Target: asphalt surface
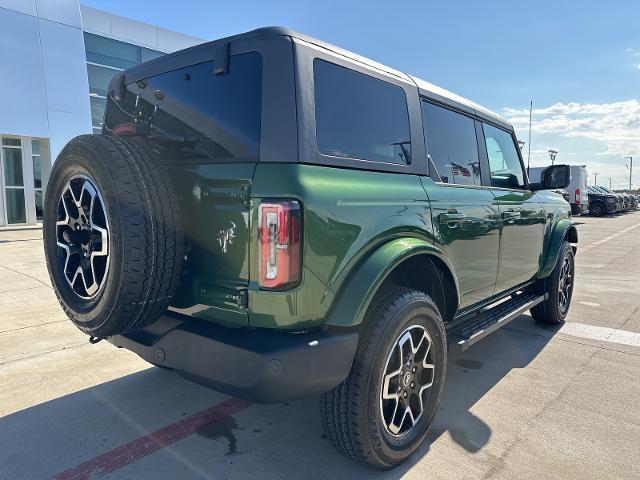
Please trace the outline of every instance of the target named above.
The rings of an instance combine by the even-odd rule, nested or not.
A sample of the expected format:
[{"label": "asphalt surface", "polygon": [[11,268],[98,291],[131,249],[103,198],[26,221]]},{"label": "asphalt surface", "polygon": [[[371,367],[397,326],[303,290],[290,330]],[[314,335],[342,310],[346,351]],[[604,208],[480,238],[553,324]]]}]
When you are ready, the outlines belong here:
[{"label": "asphalt surface", "polygon": [[292,478],[457,479],[470,478],[511,479],[640,479],[640,212],[605,218],[577,217],[580,240],[577,262],[577,280],[569,320],[561,329],[540,327],[526,314],[449,361],[444,398],[427,441],[405,465],[381,474],[357,465],[335,452],[321,430],[317,398],[269,406],[255,405],[233,399],[188,382],[172,372],[152,367],[133,354],[104,342],[93,346],[66,318],[55,299],[44,264],[40,230],[0,231],[0,479],[151,478],[155,479]]}]

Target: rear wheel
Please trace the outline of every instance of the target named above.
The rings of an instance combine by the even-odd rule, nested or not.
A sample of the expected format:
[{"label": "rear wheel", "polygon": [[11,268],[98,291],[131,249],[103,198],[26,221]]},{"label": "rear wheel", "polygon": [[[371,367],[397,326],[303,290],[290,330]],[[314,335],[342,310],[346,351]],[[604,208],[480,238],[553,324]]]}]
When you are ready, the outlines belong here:
[{"label": "rear wheel", "polygon": [[177,286],[182,258],[182,230],[177,198],[167,174],[140,144],[100,135],[85,135],[73,139],[60,154],[51,171],[46,197],[43,230],[47,264],[54,289],[63,308],[75,325],[87,334],[101,338],[121,333],[150,324],[166,309]]},{"label": "rear wheel", "polygon": [[335,447],[346,456],[378,469],[389,469],[401,463],[415,451],[424,439],[436,413],[441,396],[446,370],[446,343],[444,325],[437,307],[429,297],[422,292],[402,287],[388,287],[379,292],[365,316],[362,335],[350,375],[345,381],[321,398],[321,408],[324,428]]},{"label": "rear wheel", "polygon": [[542,282],[542,291],[547,294],[547,299],[530,310],[533,317],[538,322],[550,324],[560,324],[564,322],[568,313],[572,298],[572,294],[574,285],[575,267],[574,252],[569,242],[564,242],[558,257],[557,263],[551,275]]}]

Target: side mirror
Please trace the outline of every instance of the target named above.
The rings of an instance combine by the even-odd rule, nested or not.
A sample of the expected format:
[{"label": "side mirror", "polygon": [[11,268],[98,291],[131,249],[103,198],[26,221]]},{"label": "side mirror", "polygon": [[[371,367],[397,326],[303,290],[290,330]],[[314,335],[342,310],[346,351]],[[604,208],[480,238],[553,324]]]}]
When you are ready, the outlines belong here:
[{"label": "side mirror", "polygon": [[540,182],[532,185],[535,190],[545,190],[564,189],[569,186],[571,180],[570,165],[553,165],[541,171]]}]

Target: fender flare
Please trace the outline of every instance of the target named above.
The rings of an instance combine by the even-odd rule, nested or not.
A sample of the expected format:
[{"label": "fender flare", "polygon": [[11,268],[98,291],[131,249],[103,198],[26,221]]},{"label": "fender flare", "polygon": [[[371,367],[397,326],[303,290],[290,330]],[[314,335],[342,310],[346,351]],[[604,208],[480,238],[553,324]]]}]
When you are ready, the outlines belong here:
[{"label": "fender flare", "polygon": [[562,243],[567,236],[570,236],[576,240],[572,243],[577,243],[578,239],[577,230],[571,219],[563,218],[556,223],[550,238],[542,266],[540,270],[539,277],[542,278],[549,276],[552,272],[557,262],[559,250]]},{"label": "fender flare", "polygon": [[453,269],[448,259],[440,249],[424,240],[413,238],[398,238],[381,245],[362,262],[356,268],[341,288],[341,294],[337,297],[327,320],[326,325],[341,327],[351,327],[361,324],[371,301],[381,285],[389,274],[406,259],[418,255],[426,255],[437,258],[442,261],[451,274],[459,301],[459,291],[458,282]]}]

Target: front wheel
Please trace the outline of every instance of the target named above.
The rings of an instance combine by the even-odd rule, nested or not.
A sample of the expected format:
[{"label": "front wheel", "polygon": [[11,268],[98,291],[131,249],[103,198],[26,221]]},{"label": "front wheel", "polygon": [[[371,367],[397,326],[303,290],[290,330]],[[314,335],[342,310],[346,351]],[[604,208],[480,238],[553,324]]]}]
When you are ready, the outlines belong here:
[{"label": "front wheel", "polygon": [[434,302],[422,292],[403,287],[385,287],[374,299],[364,319],[363,330],[350,375],[346,380],[322,397],[321,408],[324,429],[334,446],[346,456],[377,469],[389,469],[403,462],[416,450],[424,439],[437,411],[443,388],[446,368],[446,340],[443,320]]},{"label": "front wheel", "polygon": [[560,250],[557,263],[551,275],[542,281],[542,292],[547,294],[547,299],[530,310],[533,318],[540,323],[553,324],[560,324],[564,322],[568,313],[572,298],[574,284],[575,270],[575,262],[573,249],[570,243],[565,241]]}]

